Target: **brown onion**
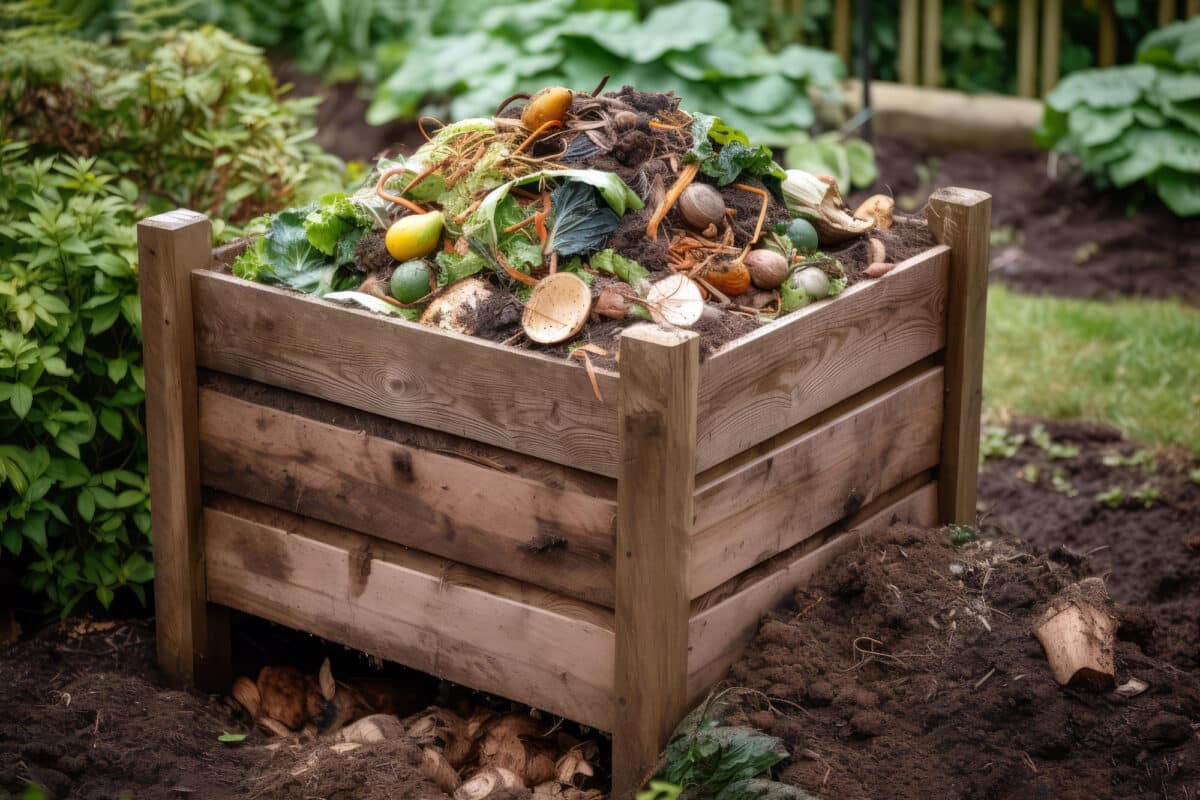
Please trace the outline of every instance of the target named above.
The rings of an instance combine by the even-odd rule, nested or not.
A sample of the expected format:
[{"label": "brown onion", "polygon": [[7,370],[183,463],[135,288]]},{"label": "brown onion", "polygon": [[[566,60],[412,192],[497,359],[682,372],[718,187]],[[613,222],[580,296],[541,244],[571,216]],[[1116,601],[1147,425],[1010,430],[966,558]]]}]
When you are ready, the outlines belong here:
[{"label": "brown onion", "polygon": [[745,256],[744,262],[749,270],[752,283],[756,287],[769,290],[778,288],[783,282],[789,272],[790,266],[787,258],[779,252],[767,249],[760,249],[752,251]]}]

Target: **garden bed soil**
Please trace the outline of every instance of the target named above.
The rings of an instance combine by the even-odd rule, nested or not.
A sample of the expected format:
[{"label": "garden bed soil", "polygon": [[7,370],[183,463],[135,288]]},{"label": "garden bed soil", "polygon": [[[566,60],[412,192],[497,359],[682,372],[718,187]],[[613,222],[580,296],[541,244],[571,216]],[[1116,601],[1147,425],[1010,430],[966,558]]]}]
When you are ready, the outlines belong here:
[{"label": "garden bed soil", "polygon": [[1017,798],[1066,800],[1090,798],[1183,798],[1200,791],[1200,741],[1194,728],[1200,717],[1200,674],[1180,670],[1146,655],[1135,641],[1117,641],[1117,685],[1134,676],[1150,684],[1144,694],[1128,699],[1114,693],[1064,689],[1053,680],[1042,647],[1030,633],[1046,602],[1065,586],[1093,572],[1088,561],[1033,555],[1006,540],[989,539],[954,547],[944,531],[897,528],[861,542],[808,589],[796,592],[793,609],[770,617],[727,679],[738,704],[730,723],[750,725],[782,738],[792,756],[776,768],[779,779],[825,798]]},{"label": "garden bed soil", "polygon": [[[1200,790],[1200,621],[1200,542],[1196,541],[1200,486],[1187,477],[1196,460],[1159,452],[1156,467],[1104,465],[1106,454],[1133,458],[1139,449],[1106,428],[1075,423],[1044,423],[1055,444],[1080,447],[1078,455],[1053,460],[1031,441],[1005,459],[988,460],[981,479],[984,542],[954,547],[943,532],[899,528],[850,551],[786,610],[773,614],[725,682],[760,694],[736,693],[738,719],[785,739],[792,756],[775,770],[778,777],[826,798],[1195,797]],[[156,674],[151,624],[70,620],[0,651],[0,798],[35,779],[55,797],[114,797],[126,790],[139,800],[186,797],[443,798],[416,768],[419,750],[410,739],[367,745],[349,754],[333,754],[323,741],[267,749],[273,742],[222,698],[163,689]],[[1057,687],[1030,627],[1042,604],[1063,585],[1092,573],[1105,575],[1120,618],[1116,681],[1135,676],[1151,684],[1146,693],[1130,699]],[[309,673],[330,653],[339,678],[378,673],[364,657],[315,638],[237,616],[234,654],[238,674],[254,674],[262,663],[290,662]],[[388,675],[405,688],[414,709],[433,703],[480,703],[482,697],[390,665]],[[1161,502],[1147,510],[1131,502],[1113,510],[1096,502],[1095,494],[1120,485],[1128,496],[1148,480],[1160,489]],[[247,742],[229,747],[215,741],[223,731],[249,731]],[[1056,466],[1079,494],[1068,498],[1050,482]],[[1029,463],[1040,467],[1036,484],[1018,475]]]},{"label": "garden bed soil", "polygon": [[894,195],[902,209],[920,208],[934,187],[963,185],[993,194],[993,279],[1026,293],[1089,298],[1142,297],[1181,297],[1191,303],[1200,303],[1200,218],[1179,219],[1151,194],[1132,191],[1098,191],[1065,158],[1057,161],[1057,178],[1048,153],[1024,151],[1008,152],[946,151],[899,139],[878,137],[875,143],[880,176],[874,188],[856,194],[855,200],[880,191]]},{"label": "garden bed soil", "polygon": [[[1066,554],[1087,554],[1091,570],[1107,575],[1108,588],[1117,602],[1125,605],[1125,631],[1149,654],[1185,670],[1200,671],[1200,483],[1190,473],[1200,468],[1200,460],[1180,452],[1148,450],[1124,439],[1116,429],[1093,423],[1046,421],[1043,426],[1055,444],[1078,448],[1078,455],[1055,459],[1028,438],[1031,422],[1013,424],[1010,432],[1026,435],[1026,441],[1011,458],[989,460],[982,469],[979,488],[981,517],[987,530],[1005,530],[1045,553],[1062,547]],[[1134,497],[1144,485],[1154,488],[1159,495],[1149,508]],[[1118,487],[1123,497],[1109,499],[1115,508],[1096,498]],[[1112,467],[1116,457],[1145,463]],[[1055,486],[1056,469],[1066,482]]]}]

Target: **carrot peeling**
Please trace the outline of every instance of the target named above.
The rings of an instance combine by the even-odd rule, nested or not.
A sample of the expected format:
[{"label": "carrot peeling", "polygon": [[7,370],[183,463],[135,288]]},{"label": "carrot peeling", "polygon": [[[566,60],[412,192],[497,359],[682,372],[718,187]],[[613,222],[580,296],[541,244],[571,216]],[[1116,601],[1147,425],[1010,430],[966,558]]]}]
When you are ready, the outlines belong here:
[{"label": "carrot peeling", "polygon": [[535,222],[537,214],[535,214],[503,229],[504,234],[510,234],[525,227],[530,223]]},{"label": "carrot peeling", "polygon": [[381,176],[376,186],[376,194],[381,198],[390,202],[401,206],[417,214],[423,214],[427,212],[422,207],[404,198],[397,195],[393,195],[386,191],[385,187],[386,181],[395,176],[404,174],[408,171],[403,167],[395,167],[384,172]]},{"label": "carrot peeling", "polygon": [[579,357],[584,363],[585,369],[595,395],[599,402],[604,403],[604,399],[600,390],[594,367],[588,354],[594,354],[600,356],[608,356],[608,352],[597,345],[593,344],[586,344],[578,347],[571,351],[571,357]]},{"label": "carrot peeling", "polygon": [[769,194],[763,189],[739,183],[734,186],[742,190],[760,195],[762,198],[762,205],[758,216],[754,234],[750,242],[751,245],[757,242],[761,234],[769,204]]},{"label": "carrot peeling", "polygon": [[652,241],[656,241],[659,226],[686,188],[695,178],[699,169],[699,162],[691,162],[683,167],[674,183],[648,222],[646,230],[646,237]]},{"label": "carrot peeling", "polygon": [[531,133],[517,148],[512,155],[516,155],[520,153],[547,130],[563,126],[560,120],[548,120]]},{"label": "carrot peeling", "polygon": [[512,267],[507,261],[502,253],[498,252],[495,255],[499,264],[510,277],[527,286],[534,286],[538,283],[537,279]]}]

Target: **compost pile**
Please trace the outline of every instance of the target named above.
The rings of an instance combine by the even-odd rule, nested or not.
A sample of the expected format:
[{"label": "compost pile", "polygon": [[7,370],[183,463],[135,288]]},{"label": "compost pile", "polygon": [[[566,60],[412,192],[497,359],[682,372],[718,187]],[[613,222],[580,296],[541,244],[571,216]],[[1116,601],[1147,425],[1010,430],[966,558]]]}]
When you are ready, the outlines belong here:
[{"label": "compost pile", "polygon": [[630,87],[601,95],[601,87],[590,93],[554,87],[504,100],[493,117],[460,120],[427,133],[427,142],[409,156],[380,160],[359,192],[327,195],[315,204],[275,215],[266,234],[233,263],[234,274],[347,302],[437,328],[513,344],[612,360],[621,327],[642,320],[695,329],[706,352],[775,318],[837,294],[853,281],[884,276],[897,262],[931,246],[924,221],[895,214],[891,198],[876,194],[853,211],[845,206],[834,178],[780,168],[770,151],[711,115],[685,112],[674,94],[639,93]]}]

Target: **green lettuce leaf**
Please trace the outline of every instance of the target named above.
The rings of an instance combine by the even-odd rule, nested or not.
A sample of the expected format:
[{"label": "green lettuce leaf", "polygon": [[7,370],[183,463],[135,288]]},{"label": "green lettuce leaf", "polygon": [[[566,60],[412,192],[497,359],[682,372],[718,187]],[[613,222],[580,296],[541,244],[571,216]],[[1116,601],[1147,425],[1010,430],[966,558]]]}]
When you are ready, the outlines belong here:
[{"label": "green lettuce leaf", "polygon": [[[338,256],[338,264],[344,263],[345,246],[338,247],[344,238],[352,238],[354,247],[364,231],[370,229],[374,223],[374,217],[343,193],[328,193],[320,198],[315,208],[305,216],[304,225],[307,239],[312,246],[327,256]],[[351,246],[349,260],[353,260],[353,246]]]},{"label": "green lettuce leaf", "polygon": [[592,255],[589,263],[592,268],[601,271],[606,272],[631,285],[635,285],[638,281],[649,278],[649,271],[636,261],[623,257],[612,249],[606,249]]},{"label": "green lettuce leaf", "polygon": [[487,268],[488,264],[481,255],[473,251],[469,251],[465,256],[454,253],[441,252],[435,257],[439,266],[438,277],[438,286],[447,286],[477,274]]},{"label": "green lettuce leaf", "polygon": [[544,170],[512,180],[494,189],[484,198],[479,207],[468,219],[464,225],[464,234],[478,236],[495,248],[500,238],[496,221],[496,216],[499,205],[508,195],[512,188],[529,183],[556,178],[586,183],[597,188],[604,199],[617,215],[622,216],[629,210],[638,210],[644,207],[644,203],[633,190],[615,173],[591,169],[566,169],[562,170]]},{"label": "green lettuce leaf", "polygon": [[239,277],[265,283],[283,285],[307,293],[323,295],[331,291],[351,288],[359,281],[353,270],[340,270],[340,265],[312,245],[307,236],[305,220],[312,208],[288,209],[275,215],[266,234],[235,261],[232,272]]},{"label": "green lettuce leaf", "polygon": [[700,727],[674,739],[666,747],[663,767],[656,777],[682,786],[702,785],[709,791],[718,791],[732,783],[757,777],[788,757],[788,752],[780,739],[748,727],[738,726]]},{"label": "green lettuce leaf", "polygon": [[[693,120],[692,127],[693,147],[685,157],[685,162],[699,162],[701,172],[716,179],[720,186],[731,184],[744,174],[754,178],[773,177],[781,180],[786,176],[782,167],[775,163],[771,149],[765,145],[751,145],[748,137],[743,131],[730,127],[718,117],[701,113],[692,113]],[[714,145],[721,146],[719,152]]]}]

